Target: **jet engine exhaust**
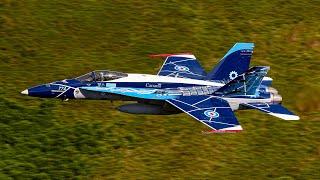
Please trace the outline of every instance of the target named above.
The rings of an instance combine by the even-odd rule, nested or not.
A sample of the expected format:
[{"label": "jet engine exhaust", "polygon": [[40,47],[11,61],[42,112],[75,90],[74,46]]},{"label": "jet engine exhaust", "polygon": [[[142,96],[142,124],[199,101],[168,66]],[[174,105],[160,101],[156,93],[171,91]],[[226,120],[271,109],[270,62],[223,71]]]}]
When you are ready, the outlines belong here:
[{"label": "jet engine exhaust", "polygon": [[269,87],[268,90],[270,92],[270,96],[272,103],[277,104],[281,104],[282,100],[282,96],[278,94],[278,92],[275,88],[271,87]]}]

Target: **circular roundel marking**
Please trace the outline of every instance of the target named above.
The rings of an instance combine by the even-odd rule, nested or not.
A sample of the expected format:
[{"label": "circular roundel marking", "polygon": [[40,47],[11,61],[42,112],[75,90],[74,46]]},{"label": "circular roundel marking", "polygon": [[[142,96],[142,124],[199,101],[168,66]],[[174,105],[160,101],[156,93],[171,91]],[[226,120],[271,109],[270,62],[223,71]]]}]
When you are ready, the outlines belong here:
[{"label": "circular roundel marking", "polygon": [[219,117],[219,113],[212,110],[207,110],[203,113],[208,117],[213,118],[218,118]]},{"label": "circular roundel marking", "polygon": [[180,66],[176,65],[174,68],[175,70],[180,71],[189,71],[189,68],[185,66]]},{"label": "circular roundel marking", "polygon": [[232,80],[236,78],[238,75],[239,74],[235,71],[231,71],[229,74],[229,78]]},{"label": "circular roundel marking", "polygon": [[77,94],[79,94],[80,93],[79,89],[75,89],[74,93]]}]

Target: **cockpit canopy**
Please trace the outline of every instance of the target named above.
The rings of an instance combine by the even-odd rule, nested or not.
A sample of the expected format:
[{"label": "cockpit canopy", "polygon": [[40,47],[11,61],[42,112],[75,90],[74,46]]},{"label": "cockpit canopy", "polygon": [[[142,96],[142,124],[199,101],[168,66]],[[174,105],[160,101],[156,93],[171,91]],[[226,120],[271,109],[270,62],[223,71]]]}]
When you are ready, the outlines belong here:
[{"label": "cockpit canopy", "polygon": [[89,82],[100,81],[108,81],[121,78],[123,77],[127,77],[128,75],[128,74],[120,72],[111,71],[105,70],[95,70],[97,71],[93,71],[86,74],[78,77],[74,79],[81,81]]}]

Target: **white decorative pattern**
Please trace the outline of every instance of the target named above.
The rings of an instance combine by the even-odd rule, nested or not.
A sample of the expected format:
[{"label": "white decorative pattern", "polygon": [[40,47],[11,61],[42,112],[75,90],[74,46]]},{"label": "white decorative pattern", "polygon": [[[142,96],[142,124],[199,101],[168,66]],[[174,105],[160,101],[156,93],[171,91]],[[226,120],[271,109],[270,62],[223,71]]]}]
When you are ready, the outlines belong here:
[{"label": "white decorative pattern", "polygon": [[235,71],[231,71],[229,74],[229,76],[230,80],[231,80],[235,79],[238,75],[239,74]]}]

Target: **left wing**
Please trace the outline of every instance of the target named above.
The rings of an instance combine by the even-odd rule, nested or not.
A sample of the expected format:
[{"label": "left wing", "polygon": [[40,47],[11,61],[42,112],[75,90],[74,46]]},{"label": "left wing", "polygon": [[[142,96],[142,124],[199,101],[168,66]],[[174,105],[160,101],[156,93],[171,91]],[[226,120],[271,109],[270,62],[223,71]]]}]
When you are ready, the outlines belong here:
[{"label": "left wing", "polygon": [[241,126],[237,120],[232,110],[227,101],[220,98],[213,96],[204,95],[200,96],[181,96],[175,99],[165,100],[179,109],[188,114],[197,120],[214,130],[210,132],[237,132],[242,130]]},{"label": "left wing", "polygon": [[186,54],[180,54],[178,55],[171,55],[167,56],[167,57],[159,72],[158,71],[158,75],[165,76],[178,77],[196,79],[202,80],[206,78],[206,73],[201,66],[197,60],[194,55]]}]

